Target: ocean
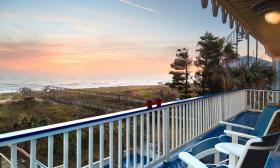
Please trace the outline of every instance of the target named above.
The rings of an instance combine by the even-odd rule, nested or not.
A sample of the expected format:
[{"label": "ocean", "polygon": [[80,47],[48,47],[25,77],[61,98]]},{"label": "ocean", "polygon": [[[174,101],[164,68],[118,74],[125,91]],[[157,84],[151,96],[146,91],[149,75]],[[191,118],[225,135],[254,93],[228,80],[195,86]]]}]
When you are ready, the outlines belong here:
[{"label": "ocean", "polygon": [[46,86],[50,86],[68,88],[87,88],[110,87],[117,86],[140,85],[156,85],[160,83],[165,83],[169,81],[168,77],[164,76],[135,77],[123,77],[118,79],[116,78],[102,78],[68,77],[50,77],[34,75],[27,76],[23,75],[13,75],[11,76],[2,74],[0,77],[0,93],[7,93],[19,91],[18,90],[23,87],[27,87],[36,90],[40,90]]}]

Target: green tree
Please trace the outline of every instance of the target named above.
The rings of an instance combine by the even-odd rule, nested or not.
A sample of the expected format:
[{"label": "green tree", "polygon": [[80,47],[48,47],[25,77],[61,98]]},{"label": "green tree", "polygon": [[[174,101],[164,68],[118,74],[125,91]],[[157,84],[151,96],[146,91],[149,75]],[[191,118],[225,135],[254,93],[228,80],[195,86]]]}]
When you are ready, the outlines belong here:
[{"label": "green tree", "polygon": [[189,69],[192,64],[192,60],[189,57],[188,49],[184,48],[180,48],[182,49],[177,49],[176,53],[176,57],[173,63],[170,65],[172,69],[172,70],[168,73],[172,75],[172,82],[168,84],[171,88],[175,88],[176,89],[181,93],[180,98],[186,98],[190,97],[190,85],[188,80],[189,78]]},{"label": "green tree", "polygon": [[228,83],[229,83],[226,89],[241,89],[246,88],[265,89],[271,89],[271,87],[274,83],[276,81],[275,74],[276,73],[272,66],[268,66],[264,63],[260,61],[256,61],[248,66],[245,62],[241,63],[235,67],[227,67],[228,77]]},{"label": "green tree", "polygon": [[199,48],[196,51],[200,53],[196,58],[195,65],[200,69],[196,72],[194,84],[200,89],[196,91],[200,94],[200,95],[217,92],[223,91],[223,75],[226,73],[225,68],[228,63],[232,60],[236,59],[237,55],[234,51],[232,45],[226,43],[224,38],[215,37],[212,33],[206,32],[200,39],[197,44]]}]

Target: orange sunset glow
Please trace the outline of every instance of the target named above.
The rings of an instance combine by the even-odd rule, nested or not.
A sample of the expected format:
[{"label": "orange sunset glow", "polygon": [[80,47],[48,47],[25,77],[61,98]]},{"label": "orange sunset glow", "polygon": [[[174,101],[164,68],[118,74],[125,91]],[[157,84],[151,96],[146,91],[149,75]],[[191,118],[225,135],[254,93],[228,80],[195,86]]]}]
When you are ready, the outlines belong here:
[{"label": "orange sunset glow", "polygon": [[[24,3],[20,1],[16,2],[0,2],[0,17],[1,21],[0,26],[0,68],[6,75],[10,72],[23,72],[27,74],[31,73],[55,75],[68,75],[73,77],[86,76],[117,76],[121,77],[128,76],[165,76],[165,80],[170,80],[170,64],[173,60],[177,49],[183,47],[189,48],[190,57],[194,60],[197,55],[196,50],[196,44],[200,36],[207,31],[213,32],[216,36],[226,36],[231,32],[226,25],[222,25],[209,15],[201,12],[200,4],[193,0],[195,3],[173,3],[169,1],[165,1],[165,3],[158,3],[155,1],[123,1],[119,0],[101,1],[87,1],[79,3],[73,1],[65,3],[61,1],[39,2],[30,0]],[[240,54],[245,53],[246,49],[240,45]],[[192,74],[197,69],[193,66],[190,70]],[[209,9],[208,13],[212,13]]]}]

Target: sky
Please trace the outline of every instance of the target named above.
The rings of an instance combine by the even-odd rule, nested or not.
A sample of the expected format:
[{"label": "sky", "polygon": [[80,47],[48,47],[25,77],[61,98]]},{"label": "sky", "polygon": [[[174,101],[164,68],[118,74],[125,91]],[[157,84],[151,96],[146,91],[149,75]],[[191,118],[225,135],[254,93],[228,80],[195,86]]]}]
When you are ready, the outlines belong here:
[{"label": "sky", "polygon": [[[212,32],[215,36],[225,37],[232,31],[227,24],[222,24],[220,16],[218,18],[214,18],[211,13],[211,6],[207,9],[201,9],[200,0],[78,0],[16,0],[10,1],[0,1],[0,72],[7,74],[27,74],[69,76],[81,76],[108,77],[121,78],[131,76],[161,76],[168,77],[168,73],[170,69],[170,63],[174,60],[176,49],[184,47],[188,48],[191,56],[193,59],[198,55],[195,51],[197,42],[202,35],[207,31]],[[244,43],[240,45],[240,54],[245,55],[246,48]],[[269,59],[264,53],[263,47],[260,47],[260,54],[262,58]],[[253,54],[253,46],[249,52]],[[196,71],[193,66],[192,71]]]}]

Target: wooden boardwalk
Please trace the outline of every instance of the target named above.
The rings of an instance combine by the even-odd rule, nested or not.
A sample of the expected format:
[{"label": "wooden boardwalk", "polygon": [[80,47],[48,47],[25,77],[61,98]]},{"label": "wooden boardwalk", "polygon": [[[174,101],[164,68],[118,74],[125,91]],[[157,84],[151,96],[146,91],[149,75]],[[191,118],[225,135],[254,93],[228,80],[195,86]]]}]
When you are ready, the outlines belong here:
[{"label": "wooden boardwalk", "polygon": [[142,106],[144,106],[146,101],[144,99],[138,98],[130,97],[126,95],[112,93],[83,90],[74,89],[70,89],[58,87],[46,87],[40,91],[36,91],[29,88],[22,88],[18,91],[23,94],[24,97],[35,98],[39,98],[45,100],[52,101],[65,104],[71,104],[80,106],[88,108],[99,109],[103,110],[107,112],[113,112],[125,110]]}]

